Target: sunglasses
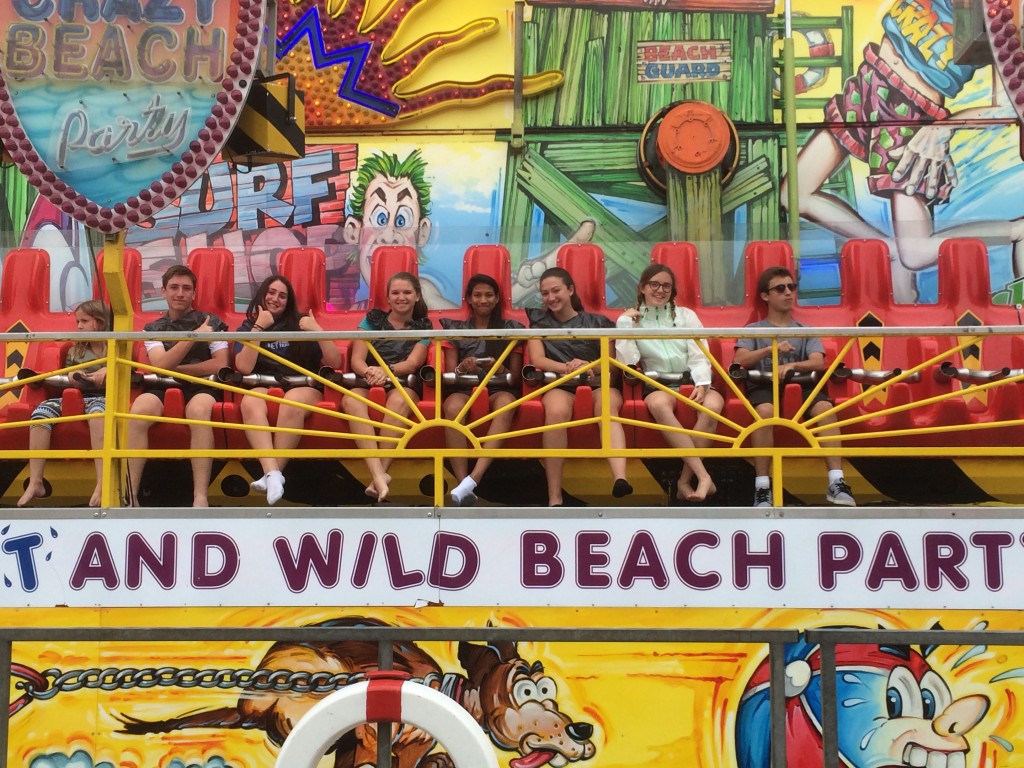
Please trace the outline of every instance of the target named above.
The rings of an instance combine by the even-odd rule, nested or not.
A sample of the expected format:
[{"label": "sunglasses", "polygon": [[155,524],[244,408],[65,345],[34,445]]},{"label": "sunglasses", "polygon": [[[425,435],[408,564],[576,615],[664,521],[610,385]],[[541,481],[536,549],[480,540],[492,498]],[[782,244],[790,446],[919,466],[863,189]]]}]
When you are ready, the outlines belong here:
[{"label": "sunglasses", "polygon": [[649,281],[646,284],[651,290],[669,292],[674,288],[673,284],[669,282]]},{"label": "sunglasses", "polygon": [[770,292],[774,292],[781,295],[787,292],[796,292],[798,288],[796,283],[791,282],[789,283],[779,284],[772,286],[768,289]]}]

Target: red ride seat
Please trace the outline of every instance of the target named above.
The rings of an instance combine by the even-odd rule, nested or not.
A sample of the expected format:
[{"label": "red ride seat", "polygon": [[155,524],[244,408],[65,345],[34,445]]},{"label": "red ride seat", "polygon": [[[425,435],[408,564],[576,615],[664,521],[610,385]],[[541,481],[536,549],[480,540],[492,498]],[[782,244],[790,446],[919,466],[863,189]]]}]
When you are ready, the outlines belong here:
[{"label": "red ride seat", "polygon": [[575,290],[587,312],[602,313],[606,312],[605,285],[606,278],[605,265],[605,254],[600,247],[593,243],[577,244],[567,243],[559,248],[556,257],[556,265],[569,272],[575,284]]},{"label": "red ride seat", "polygon": [[409,246],[381,246],[374,250],[372,259],[371,272],[369,308],[388,309],[387,292],[387,283],[392,276],[399,272],[408,272],[418,277],[418,254],[416,248]]}]

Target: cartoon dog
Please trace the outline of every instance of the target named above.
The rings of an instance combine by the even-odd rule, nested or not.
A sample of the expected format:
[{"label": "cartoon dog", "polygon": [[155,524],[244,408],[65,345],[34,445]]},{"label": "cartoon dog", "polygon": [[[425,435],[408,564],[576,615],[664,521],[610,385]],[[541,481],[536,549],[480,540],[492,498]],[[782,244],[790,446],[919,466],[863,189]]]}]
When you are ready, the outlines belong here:
[{"label": "cartoon dog", "polygon": [[[529,664],[518,655],[515,642],[497,642],[485,646],[460,642],[457,657],[468,674],[442,673],[436,661],[414,643],[395,642],[393,666],[449,696],[472,715],[498,748],[521,755],[509,761],[510,768],[536,768],[547,765],[557,768],[595,756],[592,724],[573,721],[558,709],[555,681],[545,675],[540,661]],[[286,693],[270,691],[254,691],[243,694],[236,706],[196,712],[165,720],[149,722],[122,715],[123,731],[131,734],[164,733],[189,728],[260,728],[277,745],[282,744],[298,720],[328,693]],[[260,662],[259,669],[358,674],[377,669],[377,643],[367,641],[346,641],[333,644],[275,643]],[[437,741],[417,727],[404,724],[392,740],[396,768],[451,768],[454,764],[446,753],[428,754]],[[343,735],[334,746],[336,768],[352,768],[376,763],[376,726],[368,722]],[[387,625],[371,618],[351,617],[324,622],[315,626],[346,627],[382,627]]]}]

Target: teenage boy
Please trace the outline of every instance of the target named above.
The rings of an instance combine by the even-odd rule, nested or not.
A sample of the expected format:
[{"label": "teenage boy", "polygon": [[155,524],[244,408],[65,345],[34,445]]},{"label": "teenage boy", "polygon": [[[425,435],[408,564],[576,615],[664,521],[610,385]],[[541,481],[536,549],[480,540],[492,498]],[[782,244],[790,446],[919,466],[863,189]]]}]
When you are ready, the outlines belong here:
[{"label": "teenage boy", "polygon": [[[820,339],[809,337],[781,338],[778,342],[779,369],[774,377],[774,384],[748,383],[746,390],[748,399],[762,418],[771,418],[773,413],[773,398],[777,385],[784,380],[788,372],[807,373],[825,370],[824,348]],[[797,289],[796,281],[788,269],[780,266],[767,268],[758,279],[759,297],[767,306],[766,319],[749,324],[749,328],[790,328],[807,327],[792,318]],[[772,338],[741,338],[736,341],[734,362],[745,368],[772,374]],[[851,490],[845,481],[840,457],[830,456],[824,460],[828,471],[827,502],[843,506],[857,506]],[[771,458],[765,455],[755,457],[755,507],[772,507],[772,495],[770,481]],[[756,448],[771,448],[773,444],[773,429],[761,428],[751,433],[751,445]],[[833,406],[823,391],[819,391],[807,411],[814,418]],[[817,422],[823,425],[833,424],[836,420],[832,414]],[[838,428],[821,431],[822,436],[834,436],[839,434]],[[814,387],[804,386],[805,401]]]},{"label": "teenage boy", "polygon": [[[184,265],[174,265],[162,276],[162,294],[169,308],[164,316],[146,325],[144,330],[149,332],[190,331],[206,332],[227,330],[226,324],[214,315],[195,310],[193,306],[197,280],[196,275]],[[201,378],[215,373],[229,363],[228,341],[166,341],[152,340],[144,343],[151,364],[160,368]],[[180,385],[185,401],[185,417],[192,420],[210,422],[214,403],[219,399],[220,390],[183,380]],[[210,457],[193,457],[191,461],[193,477],[193,507],[207,507],[212,461]],[[164,412],[164,390],[155,390],[141,393],[132,405],[131,415],[162,416]],[[153,421],[132,419],[129,423],[127,445],[131,450],[146,450],[149,444],[149,431]],[[190,446],[193,451],[211,450],[214,446],[213,429],[205,424],[192,424]],[[139,488],[146,458],[129,458],[128,463],[131,506],[139,506]]]}]

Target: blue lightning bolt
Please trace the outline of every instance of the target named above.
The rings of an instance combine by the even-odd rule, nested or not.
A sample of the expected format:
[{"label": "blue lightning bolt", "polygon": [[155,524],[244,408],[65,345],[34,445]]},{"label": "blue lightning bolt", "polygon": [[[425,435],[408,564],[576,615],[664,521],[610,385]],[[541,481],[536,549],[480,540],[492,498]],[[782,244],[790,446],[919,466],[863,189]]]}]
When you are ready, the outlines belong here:
[{"label": "blue lightning bolt", "polygon": [[338,92],[339,96],[368,109],[394,117],[399,113],[400,105],[359,90],[356,86],[372,47],[370,43],[355,44],[329,54],[325,49],[318,6],[313,5],[278,43],[277,60],[281,59],[297,45],[304,37],[308,39],[314,66],[318,70],[342,63],[348,64]]}]

